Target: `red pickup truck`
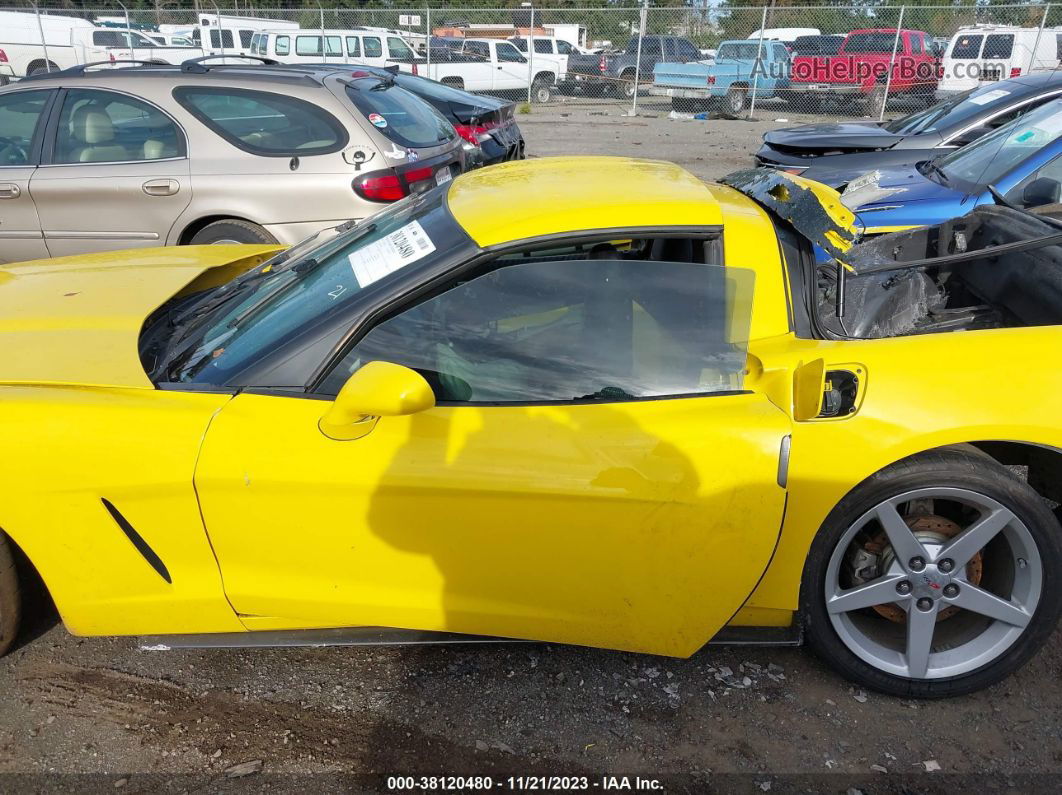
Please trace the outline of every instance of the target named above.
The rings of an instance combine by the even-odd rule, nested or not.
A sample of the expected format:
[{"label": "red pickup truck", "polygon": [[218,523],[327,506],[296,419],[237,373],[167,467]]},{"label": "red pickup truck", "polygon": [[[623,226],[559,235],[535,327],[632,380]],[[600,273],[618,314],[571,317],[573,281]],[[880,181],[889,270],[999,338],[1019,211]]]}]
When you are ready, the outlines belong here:
[{"label": "red pickup truck", "polygon": [[[847,34],[836,55],[810,55],[793,57],[789,92],[794,105],[817,111],[826,97],[838,97],[858,101],[866,114],[877,117],[889,96],[913,95],[932,104],[938,77],[938,62],[932,48],[932,39],[926,32],[903,29],[897,41],[896,29],[881,28],[856,30]],[[888,77],[895,45],[895,53],[891,81]]]}]

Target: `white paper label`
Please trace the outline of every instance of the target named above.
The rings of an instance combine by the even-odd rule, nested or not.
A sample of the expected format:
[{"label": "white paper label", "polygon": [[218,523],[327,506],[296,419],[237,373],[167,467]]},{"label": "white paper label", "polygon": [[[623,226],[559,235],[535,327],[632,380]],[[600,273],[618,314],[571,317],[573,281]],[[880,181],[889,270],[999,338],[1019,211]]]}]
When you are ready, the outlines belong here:
[{"label": "white paper label", "polygon": [[378,240],[364,246],[347,256],[360,287],[365,287],[435,251],[435,246],[418,221],[413,221]]},{"label": "white paper label", "polygon": [[996,89],[974,97],[970,97],[968,101],[977,105],[986,105],[998,99],[1010,95],[1009,91],[1001,89]]}]

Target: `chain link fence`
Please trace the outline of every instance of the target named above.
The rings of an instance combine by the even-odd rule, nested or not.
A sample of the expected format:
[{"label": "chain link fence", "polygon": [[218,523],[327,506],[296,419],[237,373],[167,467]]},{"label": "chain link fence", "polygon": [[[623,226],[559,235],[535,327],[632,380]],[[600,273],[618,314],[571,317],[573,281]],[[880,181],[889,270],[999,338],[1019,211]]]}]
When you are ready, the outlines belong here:
[{"label": "chain link fence", "polygon": [[[762,5],[733,5],[726,0],[690,0],[645,6],[561,7],[524,2],[501,8],[429,7],[328,7],[311,3],[296,9],[237,3],[224,7],[202,1],[190,6],[158,1],[150,8],[128,8],[118,1],[76,11],[56,4],[15,4],[0,9],[34,16],[43,41],[36,68],[60,68],[79,56],[59,34],[49,33],[53,17],[80,18],[114,31],[126,28],[170,42],[186,40],[210,53],[277,55],[253,41],[253,33],[288,23],[297,23],[308,44],[280,60],[355,62],[368,53],[352,54],[343,44],[346,31],[377,29],[385,59],[389,38],[401,38],[417,52],[420,72],[475,91],[504,93],[530,101],[610,106],[628,115],[652,113],[741,117],[805,115],[827,119],[877,119],[914,112],[940,99],[989,82],[1060,67],[1062,55],[1062,4],[961,2],[945,5],[864,3],[846,6],[796,5],[794,0],[774,0]],[[0,80],[20,78],[19,70],[0,61]],[[0,51],[10,37],[10,22],[0,22]],[[133,57],[175,61],[174,54],[142,55],[133,47]],[[513,47],[483,46],[482,40],[510,41]],[[452,66],[478,62],[479,70]]]}]

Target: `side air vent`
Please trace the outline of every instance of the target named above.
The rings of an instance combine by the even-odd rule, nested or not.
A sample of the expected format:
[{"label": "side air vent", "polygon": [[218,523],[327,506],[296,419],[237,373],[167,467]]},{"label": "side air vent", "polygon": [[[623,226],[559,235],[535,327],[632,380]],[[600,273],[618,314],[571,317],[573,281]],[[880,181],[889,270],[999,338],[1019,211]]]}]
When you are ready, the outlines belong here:
[{"label": "side air vent", "polygon": [[101,502],[108,512],[136,549],[148,563],[168,584],[172,584],[172,579],[165,565],[155,552],[132,526],[129,522],[113,504],[105,498],[101,498]]}]

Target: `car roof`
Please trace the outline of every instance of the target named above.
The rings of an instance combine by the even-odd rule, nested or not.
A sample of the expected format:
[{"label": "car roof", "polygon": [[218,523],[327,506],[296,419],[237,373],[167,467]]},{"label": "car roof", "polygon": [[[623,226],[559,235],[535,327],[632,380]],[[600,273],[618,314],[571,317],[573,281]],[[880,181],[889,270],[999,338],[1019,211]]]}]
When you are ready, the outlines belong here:
[{"label": "car roof", "polygon": [[[693,226],[720,226],[723,222],[722,202],[717,193],[728,189],[710,186],[678,166],[668,162],[621,157],[554,157],[504,163],[464,174],[455,180],[446,196],[451,214],[477,244],[484,247],[530,238],[588,230]],[[725,202],[754,206],[750,200],[728,193]]]},{"label": "car roof", "polygon": [[322,84],[324,79],[334,73],[349,73],[351,67],[346,64],[332,66],[306,67],[278,64],[222,64],[207,62],[200,65],[205,68],[189,68],[188,64],[182,65],[154,64],[85,70],[82,66],[22,79],[15,86],[30,83],[44,87],[52,85],[62,85],[69,81],[87,78],[118,83],[148,79],[178,79],[182,81],[195,80],[250,83],[273,83]]}]

